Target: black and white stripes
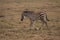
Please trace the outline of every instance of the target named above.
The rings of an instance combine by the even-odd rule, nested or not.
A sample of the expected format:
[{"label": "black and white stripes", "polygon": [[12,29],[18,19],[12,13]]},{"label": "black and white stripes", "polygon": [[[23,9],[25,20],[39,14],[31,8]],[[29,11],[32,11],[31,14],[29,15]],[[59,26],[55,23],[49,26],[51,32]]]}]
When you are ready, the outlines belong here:
[{"label": "black and white stripes", "polygon": [[29,11],[25,10],[25,12],[24,10],[21,16],[21,21],[23,21],[24,17],[24,16],[29,18],[31,23],[30,24],[30,28],[32,26],[34,21],[36,20],[40,20],[44,25],[45,23],[47,27],[48,26],[47,23],[47,21],[49,21],[47,17],[47,14],[43,12],[39,12],[35,13],[34,11]]}]

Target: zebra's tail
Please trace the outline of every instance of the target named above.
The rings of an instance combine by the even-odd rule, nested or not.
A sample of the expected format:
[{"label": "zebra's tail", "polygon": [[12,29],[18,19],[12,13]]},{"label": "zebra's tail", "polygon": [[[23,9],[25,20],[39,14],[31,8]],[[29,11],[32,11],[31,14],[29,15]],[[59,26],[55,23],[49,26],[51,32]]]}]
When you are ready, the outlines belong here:
[{"label": "zebra's tail", "polygon": [[47,21],[50,21],[47,16],[46,17]]}]

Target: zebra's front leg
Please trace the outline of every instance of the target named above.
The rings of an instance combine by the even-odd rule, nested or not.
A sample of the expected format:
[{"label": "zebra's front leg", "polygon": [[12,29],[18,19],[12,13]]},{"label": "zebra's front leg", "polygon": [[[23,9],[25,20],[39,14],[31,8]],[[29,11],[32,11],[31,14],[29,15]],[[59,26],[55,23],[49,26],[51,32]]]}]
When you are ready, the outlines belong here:
[{"label": "zebra's front leg", "polygon": [[34,21],[32,20],[30,20],[30,30],[33,29],[33,25]]},{"label": "zebra's front leg", "polygon": [[[42,20],[41,19],[41,24],[42,22],[41,27],[46,27],[48,30],[48,26],[46,21]],[[39,31],[41,29],[42,31],[42,28],[39,28]]]},{"label": "zebra's front leg", "polygon": [[42,27],[44,27],[44,22],[41,21],[41,28],[40,26],[39,30],[42,30]]}]

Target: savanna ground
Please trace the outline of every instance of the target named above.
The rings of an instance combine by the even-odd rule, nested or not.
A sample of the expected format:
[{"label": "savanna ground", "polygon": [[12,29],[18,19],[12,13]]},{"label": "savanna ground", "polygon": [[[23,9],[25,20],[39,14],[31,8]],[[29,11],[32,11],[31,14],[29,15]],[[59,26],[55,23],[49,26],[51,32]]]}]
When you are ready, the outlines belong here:
[{"label": "savanna ground", "polygon": [[[60,40],[60,0],[0,0],[0,40]],[[29,29],[30,20],[27,18],[25,18],[23,22],[20,21],[21,15],[24,9],[25,9],[28,8],[30,10],[35,11],[35,12],[40,10],[41,8],[45,11],[46,11],[47,14],[50,21],[48,22],[49,30],[47,30],[46,26],[44,27],[41,26],[41,22],[40,24],[38,20],[36,23],[35,21],[34,26],[38,28],[40,27],[43,29],[39,30],[34,30],[36,29],[29,30],[28,27]],[[1,17],[2,16],[4,17]]]}]

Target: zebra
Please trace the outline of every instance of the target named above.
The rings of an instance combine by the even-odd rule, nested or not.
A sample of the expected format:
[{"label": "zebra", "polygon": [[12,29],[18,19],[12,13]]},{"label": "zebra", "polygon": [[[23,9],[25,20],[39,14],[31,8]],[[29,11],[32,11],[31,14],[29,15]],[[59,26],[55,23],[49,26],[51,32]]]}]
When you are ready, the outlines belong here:
[{"label": "zebra", "polygon": [[30,29],[33,25],[33,22],[37,20],[39,20],[44,24],[47,26],[48,29],[47,21],[49,21],[48,17],[47,19],[47,14],[43,12],[39,12],[35,13],[34,11],[26,10],[25,9],[21,15],[21,21],[23,21],[24,17],[28,17],[29,18],[31,23],[30,24]]}]

